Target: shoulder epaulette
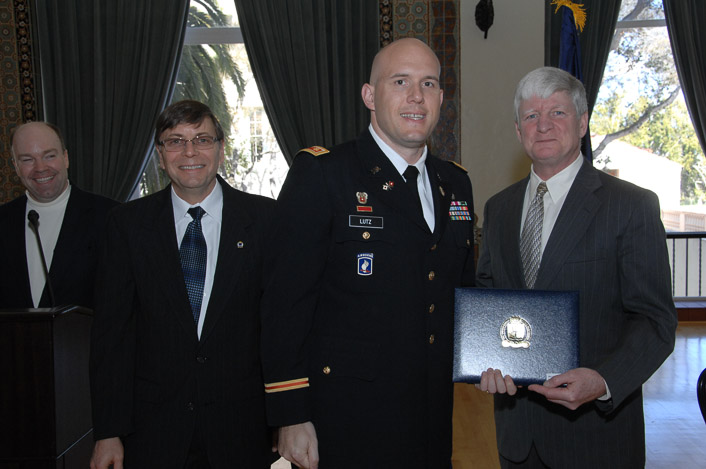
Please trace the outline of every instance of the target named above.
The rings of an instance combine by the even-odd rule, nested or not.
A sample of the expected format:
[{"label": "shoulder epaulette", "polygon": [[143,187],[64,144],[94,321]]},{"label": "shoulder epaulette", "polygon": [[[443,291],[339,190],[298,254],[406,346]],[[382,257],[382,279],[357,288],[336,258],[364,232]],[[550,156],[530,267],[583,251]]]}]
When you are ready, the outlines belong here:
[{"label": "shoulder epaulette", "polygon": [[454,161],[449,160],[448,162],[452,164],[461,170],[465,173],[468,173],[467,169],[463,167],[463,166],[458,163]]},{"label": "shoulder epaulette", "polygon": [[309,153],[314,156],[320,156],[329,153],[329,150],[323,147],[319,146],[314,146],[306,148],[300,150],[299,152],[305,152]]}]

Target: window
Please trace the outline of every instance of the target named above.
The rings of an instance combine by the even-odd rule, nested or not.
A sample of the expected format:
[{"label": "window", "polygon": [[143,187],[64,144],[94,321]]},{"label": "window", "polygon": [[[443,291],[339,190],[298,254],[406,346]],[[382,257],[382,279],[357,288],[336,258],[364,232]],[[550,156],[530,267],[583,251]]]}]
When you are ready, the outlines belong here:
[{"label": "window", "polygon": [[[238,23],[234,2],[213,0],[191,0],[185,40],[173,102],[185,99],[193,99],[206,103],[215,113],[222,125],[226,134],[225,151],[226,159],[219,173],[231,186],[244,191],[276,198],[284,181],[288,168],[269,123],[254,80]],[[158,153],[154,151],[144,171],[140,186],[140,197],[163,189],[170,181],[159,167]]]},{"label": "window", "polygon": [[262,109],[255,109],[250,112],[250,135],[251,157],[252,160],[259,159],[263,153],[263,131],[262,116],[263,112]]},{"label": "window", "polygon": [[[659,196],[665,227],[668,231],[706,231],[706,160],[695,133],[684,100],[674,63],[661,0],[623,0],[619,19],[598,97],[591,120],[592,144],[594,151],[594,165],[598,168],[653,191]],[[697,228],[691,222],[688,228],[682,220],[702,220]]]}]

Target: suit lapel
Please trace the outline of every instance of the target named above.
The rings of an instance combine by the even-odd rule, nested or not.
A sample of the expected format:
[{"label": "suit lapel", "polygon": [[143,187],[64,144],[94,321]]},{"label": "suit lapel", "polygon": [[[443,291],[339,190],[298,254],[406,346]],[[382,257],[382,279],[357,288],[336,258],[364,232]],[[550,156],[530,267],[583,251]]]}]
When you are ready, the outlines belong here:
[{"label": "suit lapel", "polygon": [[507,264],[503,267],[515,288],[526,288],[519,245],[520,243],[523,204],[527,185],[529,181],[529,176],[524,181],[514,186],[514,192],[509,195],[507,215],[507,219],[498,221],[494,223],[504,223],[505,227],[500,229],[502,239],[498,245],[505,247],[506,255],[501,257]]},{"label": "suit lapel", "polygon": [[229,186],[219,177],[219,181],[223,190],[223,203],[221,232],[216,269],[203,329],[201,335],[201,341],[203,343],[216,326],[221,315],[232,306],[229,302],[233,291],[239,287],[239,280],[243,272],[247,250],[253,248],[251,244],[253,240],[249,234],[249,228],[252,223],[252,219],[247,211],[243,209],[243,202],[239,201],[240,194]]},{"label": "suit lapel", "polygon": [[426,164],[427,174],[429,178],[434,204],[434,211],[435,221],[433,237],[434,237],[434,243],[438,243],[444,232],[449,219],[449,209],[453,194],[451,185],[446,181],[442,179],[437,165],[442,164],[442,161],[434,158],[428,154]]},{"label": "suit lapel", "polygon": [[[87,235],[83,230],[74,228],[92,225],[86,219],[92,215],[85,202],[82,192],[77,187],[72,186],[71,191],[62,222],[49,271],[50,278],[55,291],[62,291],[62,285],[71,280],[71,275],[68,271],[73,264],[72,259],[84,255],[77,246],[84,246],[83,238]],[[40,303],[44,305],[50,305],[48,289],[45,285]]]},{"label": "suit lapel", "polygon": [[402,214],[427,232],[429,232],[429,228],[414,201],[412,192],[407,186],[405,181],[374,140],[369,131],[365,131],[358,141],[360,159],[363,173],[367,176],[362,180],[369,194],[375,194],[376,199],[388,206],[395,212]]},{"label": "suit lapel", "polygon": [[146,250],[145,255],[153,258],[149,265],[161,266],[159,272],[155,272],[155,281],[163,292],[163,296],[169,303],[168,307],[175,315],[186,331],[196,337],[196,329],[185,284],[180,261],[171,194],[171,186],[158,193],[159,198],[153,216],[144,218],[144,245]]},{"label": "suit lapel", "polygon": [[544,251],[534,288],[540,289],[551,284],[568,256],[573,250],[591,224],[600,207],[601,203],[594,193],[601,185],[597,171],[585,160],[571,187],[554,226]]}]

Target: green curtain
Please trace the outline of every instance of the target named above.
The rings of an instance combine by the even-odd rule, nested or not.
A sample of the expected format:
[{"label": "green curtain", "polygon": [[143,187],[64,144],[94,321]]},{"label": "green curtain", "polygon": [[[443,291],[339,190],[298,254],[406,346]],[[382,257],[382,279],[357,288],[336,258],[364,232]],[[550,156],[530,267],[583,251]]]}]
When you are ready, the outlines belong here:
[{"label": "green curtain", "polygon": [[356,137],[369,124],[369,112],[362,103],[360,93],[362,85],[368,81],[372,60],[379,47],[379,0],[299,0],[294,2],[283,0],[235,0],[240,25],[255,79],[274,132],[286,159],[290,164],[299,149],[313,145],[330,146]]},{"label": "green curtain", "polygon": [[666,21],[675,64],[684,94],[687,107],[702,149],[706,154],[706,31],[703,24],[706,19],[706,2],[702,0],[663,0]]},{"label": "green curtain", "polygon": [[178,69],[189,4],[189,0],[132,0],[110,1],[80,0],[35,0],[45,119],[59,126],[64,133],[70,161],[69,174],[71,181],[84,189],[123,201],[128,199],[139,181],[145,162],[151,151],[154,124],[158,115],[169,101]]}]

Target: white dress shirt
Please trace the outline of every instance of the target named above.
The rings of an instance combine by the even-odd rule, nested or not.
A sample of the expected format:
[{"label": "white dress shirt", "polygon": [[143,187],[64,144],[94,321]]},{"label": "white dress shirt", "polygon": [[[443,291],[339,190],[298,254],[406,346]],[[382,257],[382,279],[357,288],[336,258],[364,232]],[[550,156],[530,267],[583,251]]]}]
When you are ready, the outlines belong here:
[{"label": "white dress shirt", "polygon": [[[425,164],[427,153],[427,148],[425,145],[422,155],[414,165],[419,172],[418,182],[417,186],[425,220],[431,232],[433,232],[435,227],[434,206],[432,191]],[[402,177],[406,181],[403,175],[409,164],[409,163],[381,139],[370,124],[369,129],[373,138],[381,149]]]},{"label": "white dress shirt", "polygon": [[202,302],[197,329],[197,334],[200,339],[212,289],[217,262],[222,220],[223,196],[222,187],[216,182],[214,189],[200,204],[192,205],[178,197],[172,186],[172,200],[177,240],[179,248],[189,224],[193,219],[187,211],[192,207],[201,206],[204,211],[201,221],[203,233],[207,247],[207,263]]},{"label": "white dress shirt", "polygon": [[[548,190],[544,197],[544,217],[540,252],[543,253],[558,216],[568,193],[580,169],[584,159],[580,153],[576,159],[566,168],[546,181],[547,188]],[[536,193],[537,187],[542,180],[534,173],[534,165],[532,165],[529,183],[526,190],[523,206],[521,225],[523,228],[530,204]]]}]

